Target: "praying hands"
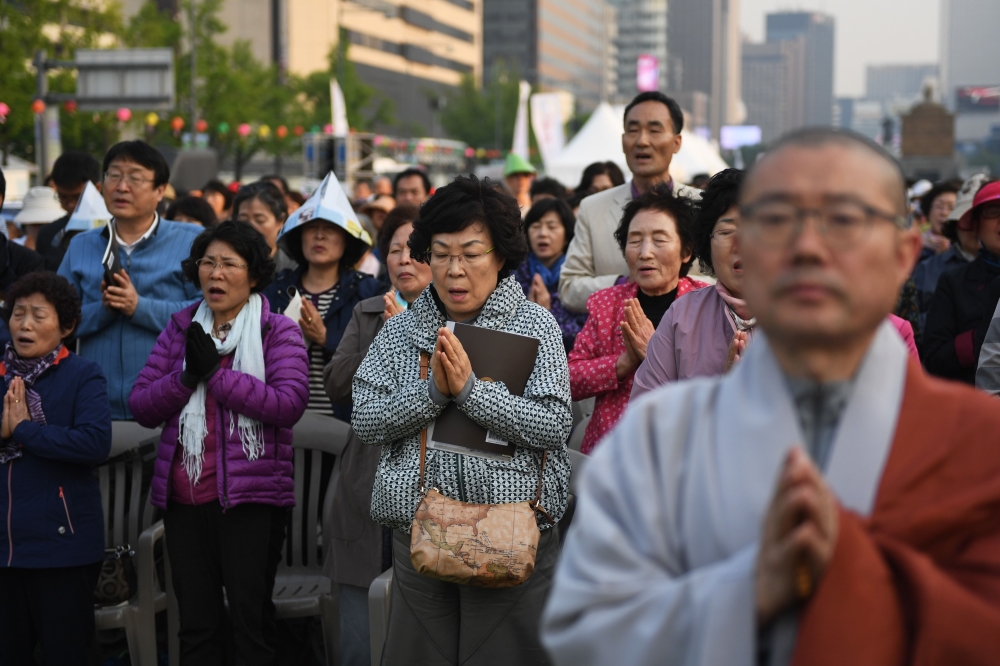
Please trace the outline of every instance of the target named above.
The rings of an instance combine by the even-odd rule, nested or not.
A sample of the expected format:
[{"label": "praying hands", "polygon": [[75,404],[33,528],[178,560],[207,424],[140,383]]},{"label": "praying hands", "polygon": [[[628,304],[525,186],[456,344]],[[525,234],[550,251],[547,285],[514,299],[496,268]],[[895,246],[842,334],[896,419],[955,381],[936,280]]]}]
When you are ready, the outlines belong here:
[{"label": "praying hands", "polygon": [[5,439],[11,438],[15,429],[22,421],[31,420],[27,407],[24,381],[19,377],[14,377],[4,398],[4,409],[2,423],[0,427],[0,438]]},{"label": "praying hands", "polygon": [[642,310],[637,299],[628,299],[624,305],[624,313],[625,319],[620,326],[625,350],[618,359],[616,366],[616,373],[619,380],[623,380],[633,373],[646,358],[646,352],[649,341],[655,331],[655,327]]}]

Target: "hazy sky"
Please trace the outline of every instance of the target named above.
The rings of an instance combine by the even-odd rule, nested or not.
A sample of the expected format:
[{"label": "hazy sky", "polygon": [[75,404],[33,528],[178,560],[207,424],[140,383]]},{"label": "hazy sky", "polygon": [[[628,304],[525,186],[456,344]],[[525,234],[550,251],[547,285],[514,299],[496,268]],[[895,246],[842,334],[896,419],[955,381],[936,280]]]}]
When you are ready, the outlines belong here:
[{"label": "hazy sky", "polygon": [[864,94],[866,66],[870,64],[918,64],[939,62],[939,26],[940,0],[740,0],[742,32],[754,41],[763,41],[765,32],[765,14],[777,11],[821,11],[833,15],[836,21],[835,70],[835,92],[837,96],[858,96]]}]

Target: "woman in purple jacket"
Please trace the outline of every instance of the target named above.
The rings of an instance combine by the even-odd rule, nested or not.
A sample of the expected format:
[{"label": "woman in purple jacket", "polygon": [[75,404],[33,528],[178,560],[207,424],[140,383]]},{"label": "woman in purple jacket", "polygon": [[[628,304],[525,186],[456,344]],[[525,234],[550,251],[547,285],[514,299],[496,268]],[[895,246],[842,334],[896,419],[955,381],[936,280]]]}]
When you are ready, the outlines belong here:
[{"label": "woman in purple jacket", "polygon": [[309,397],[307,354],[296,322],[272,312],[260,292],[274,277],[274,264],[264,237],[247,223],[231,221],[207,230],[197,237],[183,265],[185,276],[201,288],[205,299],[173,315],[133,387],[129,403],[137,422],[148,427],[164,424],[151,490],[151,503],[165,511],[164,522],[180,618],[181,660],[187,665],[224,663],[225,644],[223,591],[225,587],[238,662],[250,665],[275,663],[276,631],[271,595],[284,540],[287,508],[294,506],[292,428],[304,412]]}]

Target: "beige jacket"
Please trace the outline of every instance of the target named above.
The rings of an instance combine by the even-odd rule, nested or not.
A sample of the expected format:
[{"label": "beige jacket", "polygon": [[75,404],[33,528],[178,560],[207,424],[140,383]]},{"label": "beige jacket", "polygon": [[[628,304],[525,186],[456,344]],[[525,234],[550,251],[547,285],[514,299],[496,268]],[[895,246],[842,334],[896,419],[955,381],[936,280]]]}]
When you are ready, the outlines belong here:
[{"label": "beige jacket", "polygon": [[[620,276],[627,275],[629,271],[621,249],[613,235],[620,222],[623,209],[632,199],[631,181],[624,184],[587,197],[581,203],[575,229],[560,276],[559,291],[560,299],[567,308],[580,312],[586,312],[586,303],[589,296],[598,290],[613,286]],[[676,188],[677,195],[697,200],[701,198],[701,190],[678,184]]]}]

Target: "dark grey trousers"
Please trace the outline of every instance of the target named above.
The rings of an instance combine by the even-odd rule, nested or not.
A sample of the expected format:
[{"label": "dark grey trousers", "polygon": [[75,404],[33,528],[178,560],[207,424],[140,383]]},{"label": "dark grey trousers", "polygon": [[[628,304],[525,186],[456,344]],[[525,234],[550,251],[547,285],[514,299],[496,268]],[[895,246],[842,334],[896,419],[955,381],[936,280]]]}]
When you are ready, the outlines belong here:
[{"label": "dark grey trousers", "polygon": [[560,550],[556,527],[542,532],[539,542],[535,569],[528,581],[517,587],[502,589],[487,589],[444,582],[416,573],[410,561],[410,536],[397,530],[393,535],[393,558],[394,570],[390,616],[382,665],[390,666],[419,664],[423,666],[491,666],[495,665],[546,666],[550,663],[539,639],[540,618],[551,586]]}]

